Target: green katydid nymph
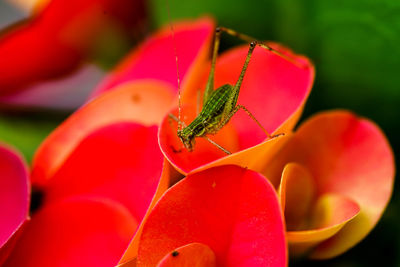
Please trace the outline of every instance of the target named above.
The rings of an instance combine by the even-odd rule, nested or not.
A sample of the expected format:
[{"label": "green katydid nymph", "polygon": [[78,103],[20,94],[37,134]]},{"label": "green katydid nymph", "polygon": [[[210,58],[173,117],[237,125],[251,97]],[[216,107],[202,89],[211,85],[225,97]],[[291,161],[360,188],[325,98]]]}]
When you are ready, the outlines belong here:
[{"label": "green katydid nymph", "polygon": [[[201,111],[193,121],[187,127],[181,119],[181,108],[179,103],[178,118],[170,113],[169,116],[178,122],[178,127],[177,134],[185,148],[189,151],[193,151],[196,138],[201,137],[206,139],[227,154],[231,154],[230,152],[210,139],[207,135],[212,135],[216,133],[229,122],[232,117],[239,109],[243,109],[258,125],[264,132],[268,138],[273,138],[281,134],[271,136],[248,109],[242,105],[237,104],[239,94],[242,82],[244,77],[253,52],[256,46],[261,47],[299,66],[298,62],[274,49],[265,43],[258,41],[248,36],[227,28],[219,27],[215,31],[215,37],[210,72],[204,93],[203,100],[203,106]],[[247,55],[239,77],[235,85],[226,84],[214,90],[214,77],[216,61],[220,42],[221,32],[225,32],[231,35],[250,43]]]}]

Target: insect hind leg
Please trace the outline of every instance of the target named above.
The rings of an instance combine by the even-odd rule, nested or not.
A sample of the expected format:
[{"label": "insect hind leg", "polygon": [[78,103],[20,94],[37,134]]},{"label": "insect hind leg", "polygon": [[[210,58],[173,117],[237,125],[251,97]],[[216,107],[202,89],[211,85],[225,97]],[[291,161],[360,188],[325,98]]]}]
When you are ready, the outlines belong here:
[{"label": "insect hind leg", "polygon": [[[238,109],[236,110],[243,109],[246,113],[247,115],[256,122],[256,123],[263,131],[267,136],[269,138],[273,138],[277,136],[277,135],[272,136],[262,125],[255,117],[246,107],[242,105],[238,105],[236,108]],[[279,135],[281,135],[280,133]]]},{"label": "insect hind leg", "polygon": [[229,123],[228,122],[236,113],[238,111],[241,109],[243,109],[250,118],[256,122],[256,123],[262,130],[266,135],[267,137],[271,139],[285,134],[283,133],[282,133],[275,135],[271,135],[262,125],[256,118],[245,106],[241,105],[237,105],[232,111],[232,112],[227,115],[221,122],[218,126],[218,130],[222,128],[225,124]]}]

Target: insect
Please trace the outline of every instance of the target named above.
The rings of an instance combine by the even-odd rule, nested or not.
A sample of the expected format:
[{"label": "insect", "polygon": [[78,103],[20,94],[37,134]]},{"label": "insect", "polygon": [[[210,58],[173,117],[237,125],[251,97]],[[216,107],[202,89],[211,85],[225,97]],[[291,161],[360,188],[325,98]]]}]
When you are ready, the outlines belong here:
[{"label": "insect", "polygon": [[[253,52],[256,46],[261,47],[299,66],[299,63],[293,59],[283,54],[264,43],[256,40],[246,35],[224,27],[217,27],[215,31],[214,47],[213,48],[210,72],[203,97],[203,106],[200,113],[197,116],[188,126],[181,119],[181,108],[179,102],[178,118],[172,114],[168,114],[171,118],[178,122],[178,126],[177,135],[186,149],[191,152],[194,148],[196,138],[200,137],[204,138],[227,154],[232,154],[230,152],[209,138],[208,136],[215,134],[226,125],[237,111],[243,109],[249,116],[264,132],[268,138],[273,138],[283,134],[271,136],[266,130],[249,110],[244,106],[237,103],[239,94],[244,77]],[[242,40],[249,42],[249,49],[245,61],[238,79],[235,85],[226,84],[214,90],[214,78],[216,62],[222,32],[225,32]],[[179,85],[179,76],[178,83]]]}]

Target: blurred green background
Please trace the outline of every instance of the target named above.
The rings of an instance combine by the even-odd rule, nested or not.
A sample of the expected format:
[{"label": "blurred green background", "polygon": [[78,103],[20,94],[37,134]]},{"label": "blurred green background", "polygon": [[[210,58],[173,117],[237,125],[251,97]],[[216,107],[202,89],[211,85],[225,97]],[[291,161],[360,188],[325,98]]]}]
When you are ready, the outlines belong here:
[{"label": "blurred green background", "polygon": [[[384,130],[393,148],[395,154],[400,156],[400,128],[399,124],[400,90],[400,0],[338,0],[334,1],[320,0],[238,0],[234,1],[222,0],[217,1],[209,0],[198,1],[192,0],[168,0],[172,19],[195,17],[205,14],[213,15],[220,25],[232,28],[260,39],[278,41],[290,47],[296,52],[305,54],[315,62],[317,74],[314,87],[304,113],[303,119],[320,110],[343,108],[349,109],[362,116],[372,119]],[[399,183],[396,181],[392,199],[377,227],[357,246],[338,258],[322,262],[302,260],[289,262],[291,266],[400,266],[400,206]],[[47,115],[36,113],[28,118],[18,113],[2,113],[0,117],[0,140],[13,144],[20,149],[29,162],[35,149],[43,138],[61,121],[65,118],[66,113]],[[151,0],[149,5],[153,30],[168,21],[167,0]],[[236,41],[226,37],[223,41],[223,49],[232,46]],[[4,2],[0,7],[0,17],[5,17]],[[398,156],[395,164],[399,166]]]}]

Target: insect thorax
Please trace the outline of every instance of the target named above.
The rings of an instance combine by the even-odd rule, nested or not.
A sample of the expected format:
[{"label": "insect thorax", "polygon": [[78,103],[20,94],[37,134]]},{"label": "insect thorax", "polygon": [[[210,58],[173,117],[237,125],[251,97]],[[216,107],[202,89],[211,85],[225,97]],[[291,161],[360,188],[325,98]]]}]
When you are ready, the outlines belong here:
[{"label": "insect thorax", "polygon": [[214,134],[220,123],[222,118],[222,114],[228,100],[228,97],[233,89],[232,85],[226,84],[213,91],[213,92],[205,103],[200,113],[188,126],[184,128],[180,134],[183,138],[188,139],[192,139],[196,137],[200,137],[209,134]]}]

